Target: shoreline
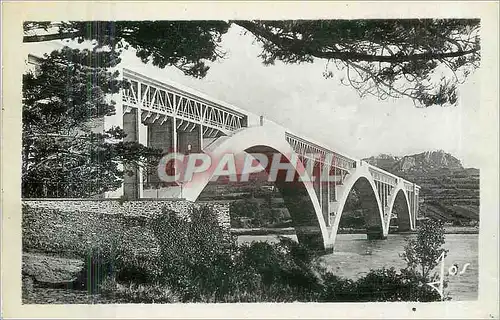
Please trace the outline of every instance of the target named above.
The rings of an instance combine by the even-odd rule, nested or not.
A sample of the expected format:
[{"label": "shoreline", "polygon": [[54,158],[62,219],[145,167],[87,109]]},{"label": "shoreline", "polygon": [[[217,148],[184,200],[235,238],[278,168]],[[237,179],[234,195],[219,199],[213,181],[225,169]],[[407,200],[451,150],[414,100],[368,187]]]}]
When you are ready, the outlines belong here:
[{"label": "shoreline", "polygon": [[[239,236],[246,236],[251,235],[255,236],[276,235],[295,235],[295,229],[291,227],[287,228],[253,228],[249,229],[235,228],[231,228],[231,234]],[[474,227],[445,227],[445,234],[479,234],[479,229]],[[351,229],[340,229],[337,234],[364,234],[367,232],[363,229]],[[416,231],[405,231],[403,232],[392,232],[389,234],[416,234]]]}]

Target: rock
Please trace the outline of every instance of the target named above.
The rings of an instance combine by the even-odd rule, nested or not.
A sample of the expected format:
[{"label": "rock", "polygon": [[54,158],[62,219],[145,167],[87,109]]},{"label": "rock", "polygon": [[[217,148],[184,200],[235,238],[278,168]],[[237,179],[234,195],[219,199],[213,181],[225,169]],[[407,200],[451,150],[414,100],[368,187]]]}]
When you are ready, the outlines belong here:
[{"label": "rock", "polygon": [[24,276],[28,276],[41,283],[52,284],[58,284],[71,283],[78,279],[84,267],[84,261],[76,259],[71,259],[49,256],[41,254],[29,253],[23,253],[23,259],[22,272]]}]

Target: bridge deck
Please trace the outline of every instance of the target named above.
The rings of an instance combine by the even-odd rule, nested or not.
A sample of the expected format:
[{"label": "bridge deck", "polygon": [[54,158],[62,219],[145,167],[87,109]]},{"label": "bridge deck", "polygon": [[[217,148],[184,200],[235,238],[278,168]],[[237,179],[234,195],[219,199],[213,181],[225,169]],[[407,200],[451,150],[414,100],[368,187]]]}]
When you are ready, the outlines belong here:
[{"label": "bridge deck", "polygon": [[[205,94],[173,82],[169,80],[158,80],[123,67],[123,79],[134,82],[131,88],[122,91],[122,101],[129,106],[137,107],[150,112],[160,112],[166,115],[175,117],[220,130],[226,135],[249,126],[261,125],[258,120],[259,116],[243,109],[210,97]],[[361,160],[344,154],[324,144],[320,143],[302,135],[296,135],[280,124],[266,119],[266,123],[270,123],[281,128],[285,133],[285,138],[290,144],[299,156],[306,158],[312,154],[322,157],[321,159],[316,158],[313,160],[329,164],[347,172],[356,167],[362,165]],[[375,180],[387,184],[394,185],[401,179],[408,191],[421,188],[415,184],[375,166],[363,162],[363,166],[367,164]]]}]

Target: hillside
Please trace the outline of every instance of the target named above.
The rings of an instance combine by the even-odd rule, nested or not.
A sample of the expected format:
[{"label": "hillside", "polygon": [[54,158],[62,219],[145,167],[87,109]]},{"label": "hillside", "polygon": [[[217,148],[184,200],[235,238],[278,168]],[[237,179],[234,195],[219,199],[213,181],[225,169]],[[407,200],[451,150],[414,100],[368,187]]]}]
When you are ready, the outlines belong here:
[{"label": "hillside", "polygon": [[422,187],[421,192],[422,201],[421,214],[425,216],[441,218],[456,225],[467,225],[476,223],[479,219],[479,170],[474,168],[464,168],[459,160],[450,154],[441,151],[430,151],[401,157],[397,157],[385,154],[364,159],[368,162],[394,174],[415,182]]}]

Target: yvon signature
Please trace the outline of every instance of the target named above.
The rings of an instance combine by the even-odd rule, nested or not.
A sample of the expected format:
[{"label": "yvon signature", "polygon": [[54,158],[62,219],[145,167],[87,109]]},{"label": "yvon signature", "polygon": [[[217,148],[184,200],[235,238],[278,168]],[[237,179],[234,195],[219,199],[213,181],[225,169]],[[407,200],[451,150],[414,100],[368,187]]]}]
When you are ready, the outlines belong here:
[{"label": "yvon signature", "polygon": [[[440,294],[442,300],[443,298],[444,300],[444,287],[443,287],[445,272],[445,255],[444,251],[436,261],[439,263],[441,259],[440,277],[438,281],[427,283],[430,286],[434,289]],[[465,263],[462,268],[460,272],[459,269],[459,265],[455,263],[456,264],[454,264],[448,268],[448,276],[452,276],[464,274],[469,266],[470,266],[470,263]]]}]

